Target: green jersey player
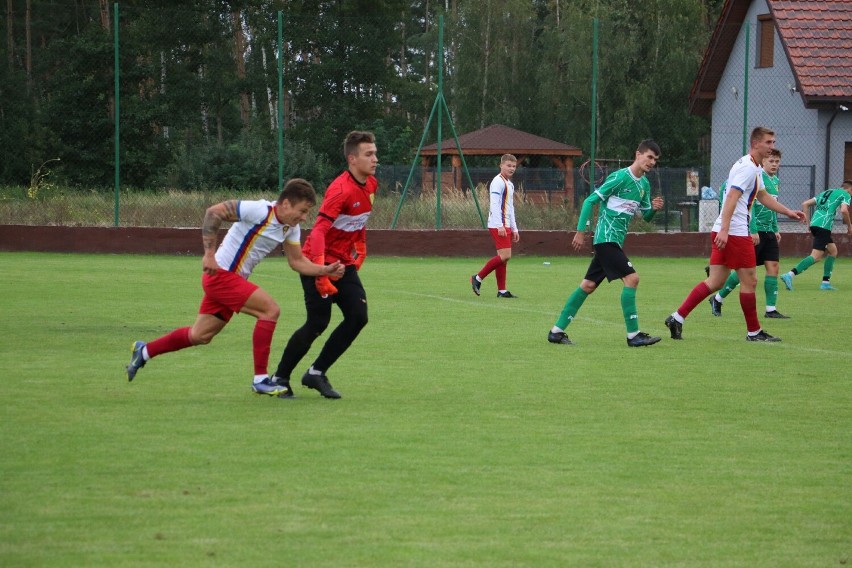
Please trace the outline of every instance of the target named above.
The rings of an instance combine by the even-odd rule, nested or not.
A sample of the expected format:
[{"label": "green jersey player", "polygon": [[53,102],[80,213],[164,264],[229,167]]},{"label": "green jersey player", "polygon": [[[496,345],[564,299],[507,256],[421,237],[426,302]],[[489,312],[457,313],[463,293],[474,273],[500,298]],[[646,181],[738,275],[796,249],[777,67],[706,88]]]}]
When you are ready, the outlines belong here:
[{"label": "green jersey player", "polygon": [[655,165],[660,155],[660,147],[653,140],[644,140],[639,144],[632,164],[609,175],[601,187],[595,189],[583,204],[572,246],[579,252],[585,243],[584,231],[595,205],[599,204],[598,218],[593,239],[594,256],[584,278],[565,303],[562,311],[548,335],[548,342],[568,345],[572,344],[565,331],[586,299],[605,278],[609,281],[621,279],[624,285],[621,296],[621,304],[627,331],[627,346],[634,347],[652,345],[660,341],[660,337],[654,337],[640,331],[636,306],[636,293],[639,277],[622,248],[630,221],[640,211],[645,220],[650,220],[664,205],[662,197],[651,198],[650,184],[645,176]]},{"label": "green jersey player", "polygon": [[845,180],[842,184],[842,188],[828,189],[802,203],[805,212],[809,206],[814,206],[814,211],[810,223],[810,231],[813,236],[813,241],[811,254],[803,259],[792,270],[780,276],[787,290],[793,290],[792,279],[825,257],[825,260],[821,290],[831,291],[835,289],[830,282],[834,264],[837,254],[837,246],[832,242],[831,231],[837,211],[840,210],[843,220],[847,227],[847,234],[852,234],[852,221],[850,221],[849,207],[852,196],[852,180]]},{"label": "green jersey player", "polygon": [[[790,319],[777,310],[776,303],[778,292],[778,278],[780,253],[779,244],[781,239],[777,218],[777,213],[755,200],[750,213],[749,231],[755,246],[756,260],[757,264],[763,264],[765,268],[764,288],[766,299],[765,318]],[[762,161],[763,172],[762,177],[766,192],[777,200],[779,193],[779,181],[777,175],[781,159],[781,151],[774,147],[767,158]],[[710,298],[711,312],[714,316],[721,316],[724,299],[740,284],[736,271],[732,271],[722,288]]]}]

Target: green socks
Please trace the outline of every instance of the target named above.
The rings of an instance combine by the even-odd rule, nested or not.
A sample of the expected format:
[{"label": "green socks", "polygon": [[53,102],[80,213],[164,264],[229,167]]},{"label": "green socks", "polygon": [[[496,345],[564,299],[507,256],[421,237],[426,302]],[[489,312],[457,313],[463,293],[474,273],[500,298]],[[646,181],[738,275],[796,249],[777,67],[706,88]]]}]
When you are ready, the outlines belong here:
[{"label": "green socks", "polygon": [[830,280],[832,274],[835,261],[836,258],[833,256],[827,255],[824,260],[825,264],[824,265],[823,280],[826,281]]},{"label": "green socks", "polygon": [[794,274],[800,274],[817,262],[812,256],[807,256],[799,262],[793,270]]},{"label": "green socks", "polygon": [[718,293],[721,298],[726,298],[736,287],[740,282],[738,277],[736,271],[731,271],[725,283]]},{"label": "green socks", "polygon": [[776,302],[778,293],[778,277],[774,276],[765,276],[764,283],[764,289],[766,297],[766,304],[767,308],[776,306]]},{"label": "green socks", "polygon": [[567,300],[560,315],[555,324],[555,326],[563,330],[570,324],[586,299],[588,295],[581,287],[577,287]]},{"label": "green socks", "polygon": [[626,326],[628,333],[634,333],[639,331],[638,316],[636,306],[636,288],[631,288],[626,286],[622,289],[621,300],[621,305]]}]

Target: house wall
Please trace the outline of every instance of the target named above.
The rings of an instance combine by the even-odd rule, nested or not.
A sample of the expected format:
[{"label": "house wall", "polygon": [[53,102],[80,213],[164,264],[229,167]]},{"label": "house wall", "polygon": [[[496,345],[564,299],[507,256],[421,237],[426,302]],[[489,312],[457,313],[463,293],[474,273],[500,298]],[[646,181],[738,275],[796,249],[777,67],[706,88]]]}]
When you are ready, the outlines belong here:
[{"label": "house wall", "polygon": [[777,30],[775,32],[773,67],[756,68],[759,46],[758,15],[770,13],[765,0],[756,0],[751,3],[745,22],[740,31],[717,90],[712,112],[711,183],[717,189],[726,178],[733,163],[743,155],[743,129],[745,90],[745,25],[749,26],[748,96],[746,137],[755,126],[765,125],[776,131],[777,145],[783,152],[781,173],[782,202],[790,206],[795,206],[826,187],[837,187],[843,175],[844,142],[852,140],[852,111],[839,113],[832,126],[831,167],[828,181],[825,180],[825,127],[834,111],[807,109],[799,92],[791,90],[797,83]]},{"label": "house wall", "polygon": [[[844,164],[846,143],[852,143],[852,102],[847,102],[846,107],[850,110],[844,111],[839,109],[831,126],[831,138],[829,152],[830,159],[828,177],[817,191],[827,188],[834,188],[839,187],[844,179]],[[820,118],[820,127],[825,137],[825,129],[835,111],[822,111]],[[817,180],[825,178],[825,168],[824,164],[817,170]],[[821,144],[825,144],[824,137]]]}]

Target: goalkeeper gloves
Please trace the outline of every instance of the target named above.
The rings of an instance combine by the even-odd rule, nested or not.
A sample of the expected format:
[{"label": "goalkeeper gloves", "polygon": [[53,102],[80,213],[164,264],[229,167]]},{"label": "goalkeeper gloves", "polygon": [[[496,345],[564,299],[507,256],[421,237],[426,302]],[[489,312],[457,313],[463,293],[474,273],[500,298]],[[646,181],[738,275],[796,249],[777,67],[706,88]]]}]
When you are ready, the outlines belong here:
[{"label": "goalkeeper gloves", "polygon": [[328,276],[318,276],[315,280],[315,286],[317,290],[323,298],[327,298],[334,295],[338,292],[337,288],[332,284]]}]

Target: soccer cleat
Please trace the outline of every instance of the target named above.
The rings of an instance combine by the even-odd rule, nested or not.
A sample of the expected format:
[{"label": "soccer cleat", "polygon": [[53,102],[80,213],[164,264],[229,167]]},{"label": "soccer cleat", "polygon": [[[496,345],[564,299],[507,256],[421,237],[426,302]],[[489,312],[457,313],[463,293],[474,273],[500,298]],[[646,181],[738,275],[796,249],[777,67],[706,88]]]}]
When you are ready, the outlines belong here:
[{"label": "soccer cleat", "polygon": [[268,376],[261,381],[252,383],[252,391],[257,394],[272,396],[279,396],[289,390],[289,388],[272,381]]},{"label": "soccer cleat", "polygon": [[766,318],[773,319],[790,319],[790,317],[783,314],[776,310],[772,310],[774,311],[768,311],[766,312],[764,317]]},{"label": "soccer cleat", "polygon": [[278,394],[278,398],[295,398],[294,393],[290,385],[289,378],[284,378],[273,376],[270,380],[274,383],[287,389],[283,392]]},{"label": "soccer cleat", "polygon": [[830,282],[823,281],[820,286],[820,290],[827,291],[834,291],[838,289],[834,287],[830,284]]},{"label": "soccer cleat", "polygon": [[497,295],[498,298],[517,298],[517,296],[512,294],[510,291],[506,290],[505,292],[498,292]]},{"label": "soccer cleat", "polygon": [[573,343],[564,331],[558,332],[554,332],[550,331],[548,335],[547,339],[549,343],[568,345],[573,345]]},{"label": "soccer cleat", "polygon": [[472,275],[470,280],[473,292],[476,294],[474,295],[480,296],[481,281],[478,280],[476,275]]},{"label": "soccer cleat", "polygon": [[636,336],[627,339],[627,345],[630,347],[639,347],[652,345],[661,341],[661,337],[655,337],[643,332],[639,332]]},{"label": "soccer cleat", "polygon": [[325,374],[315,375],[306,372],[302,378],[302,385],[309,388],[319,391],[322,396],[326,398],[335,399],[341,398],[341,395],[332,387]]},{"label": "soccer cleat", "polygon": [[711,312],[713,316],[720,317],[722,316],[722,309],[723,303],[716,300],[715,294],[708,300],[711,306]]},{"label": "soccer cleat", "polygon": [[670,330],[671,338],[677,340],[682,340],[682,323],[677,321],[674,317],[670,315],[666,319],[663,324]]},{"label": "soccer cleat", "polygon": [[793,285],[792,278],[789,273],[785,273],[780,276],[780,278],[782,281],[784,285],[787,290],[792,291],[793,289]]},{"label": "soccer cleat", "polygon": [[747,335],[747,341],[770,342],[780,342],[781,339],[770,335],[763,330],[762,330],[755,335]]},{"label": "soccer cleat", "polygon": [[126,374],[129,382],[133,381],[137,372],[140,368],[144,367],[146,362],[143,356],[143,350],[147,344],[142,341],[137,341],[133,344],[131,353],[132,353],[130,362],[126,367]]}]

